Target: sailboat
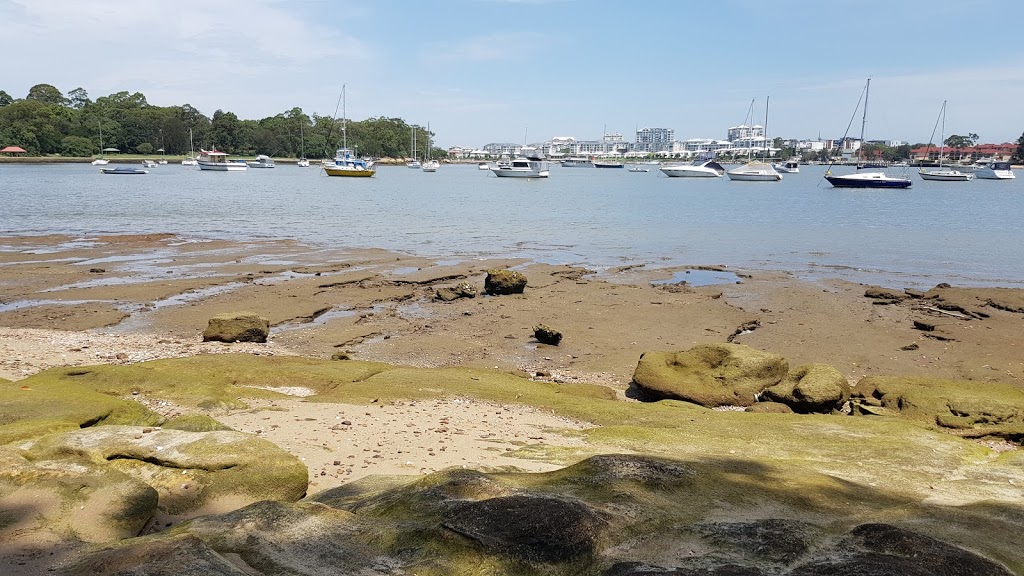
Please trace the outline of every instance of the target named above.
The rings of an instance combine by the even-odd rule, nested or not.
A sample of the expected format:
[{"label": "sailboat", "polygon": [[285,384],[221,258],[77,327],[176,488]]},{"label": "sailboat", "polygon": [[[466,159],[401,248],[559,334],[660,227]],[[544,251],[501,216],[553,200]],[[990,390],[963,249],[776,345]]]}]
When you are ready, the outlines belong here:
[{"label": "sailboat", "polygon": [[181,163],[184,166],[196,166],[198,163],[194,151],[193,139],[192,128],[189,128],[190,140],[190,156],[182,160]]},{"label": "sailboat", "polygon": [[109,160],[105,159],[103,154],[103,150],[102,131],[101,122],[98,121],[99,144],[100,150],[100,157],[92,161],[92,165],[105,165],[109,164]]},{"label": "sailboat", "polygon": [[[827,181],[837,188],[909,188],[912,183],[910,179],[892,176],[880,171],[862,172],[836,176],[831,173],[831,163],[824,176]],[[864,92],[864,103],[860,139],[862,146],[864,141],[864,131],[866,123],[867,110],[870,82],[868,77]],[[845,133],[842,141],[846,139]]]},{"label": "sailboat", "polygon": [[297,162],[297,166],[302,167],[309,167],[310,163],[308,159],[305,158],[304,151],[304,143],[303,126],[304,122],[300,116],[300,158]]},{"label": "sailboat", "polygon": [[417,169],[421,168],[421,164],[417,158],[416,139],[416,130],[415,126],[411,126],[411,161],[406,164],[407,167],[413,169]]},{"label": "sailboat", "polygon": [[[924,167],[920,167],[919,174],[923,180],[942,181],[968,181],[974,178],[974,174],[953,169],[948,168],[944,169],[942,165],[944,153],[944,125],[945,119],[946,101],[944,101],[941,107],[939,116],[936,123],[941,119],[939,163],[938,169],[933,171],[926,171]],[[928,149],[929,151],[932,141],[930,138]],[[932,137],[934,137],[934,127]]]},{"label": "sailboat", "polygon": [[[748,158],[748,162],[744,165],[727,171],[726,173],[730,180],[741,181],[782,181],[782,175],[769,163]],[[767,140],[768,111],[769,101],[770,100],[766,99],[765,132],[765,143],[766,153],[768,149]]]},{"label": "sailboat", "polygon": [[347,123],[345,106],[346,98],[345,85],[343,85],[341,98],[342,102],[342,134],[343,138],[342,147],[337,150],[333,161],[324,161],[322,168],[328,176],[355,177],[373,177],[376,171],[372,161],[368,162],[357,157],[352,150],[347,148]]},{"label": "sailboat", "polygon": [[426,160],[421,167],[424,172],[436,172],[440,165],[438,161],[431,159],[431,139],[430,126],[428,121],[427,132],[428,136],[427,143]]}]

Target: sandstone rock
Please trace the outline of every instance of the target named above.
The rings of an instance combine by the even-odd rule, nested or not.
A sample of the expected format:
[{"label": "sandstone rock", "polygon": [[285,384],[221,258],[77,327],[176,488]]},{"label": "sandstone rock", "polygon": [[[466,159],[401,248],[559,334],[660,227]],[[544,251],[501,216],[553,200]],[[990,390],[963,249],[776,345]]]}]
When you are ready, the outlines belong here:
[{"label": "sandstone rock", "polygon": [[[1013,385],[993,382],[957,381],[917,377],[886,377],[874,376],[861,379],[854,388],[852,396],[854,401],[871,400],[881,404],[886,414],[894,414],[931,426],[937,426],[961,436],[970,437],[997,436],[1017,441],[1024,436],[1024,391]],[[864,411],[858,406],[856,411]]]},{"label": "sandstone rock", "polygon": [[850,397],[850,386],[845,376],[836,369],[825,364],[810,364],[796,368],[781,382],[762,391],[762,397],[768,400],[785,404],[798,413],[828,413],[841,407]]},{"label": "sandstone rock", "polygon": [[864,296],[869,298],[889,300],[903,300],[909,297],[905,291],[896,290],[877,286],[873,286],[866,289]]},{"label": "sandstone rock", "polygon": [[502,295],[519,294],[523,293],[527,284],[527,278],[521,272],[504,269],[492,269],[487,271],[487,275],[485,279],[484,292],[490,295]]},{"label": "sandstone rock", "polygon": [[658,398],[670,398],[688,401],[707,407],[729,405],[748,406],[754,403],[758,393],[782,380],[788,372],[788,362],[780,356],[754,349],[744,345],[728,343],[698,345],[685,352],[647,352],[642,355],[633,376],[634,383],[644,392]]},{"label": "sandstone rock", "polygon": [[771,401],[766,402],[762,401],[754,404],[745,408],[745,412],[758,413],[786,413],[790,414],[794,412],[794,410],[784,403]]},{"label": "sandstone rock", "polygon": [[596,553],[598,539],[606,524],[596,513],[580,501],[536,495],[523,494],[477,501],[454,501],[443,522],[445,527],[471,539],[490,551],[529,561],[552,562],[565,561]]},{"label": "sandstone rock", "polygon": [[219,314],[210,319],[207,328],[203,334],[203,341],[238,342],[248,342],[265,343],[269,334],[269,320],[253,313],[243,312],[241,313],[231,313]]},{"label": "sandstone rock", "polygon": [[562,333],[544,324],[539,325],[534,327],[534,335],[538,342],[549,345],[558,346],[562,338]]},{"label": "sandstone rock", "polygon": [[25,455],[34,462],[49,461],[68,466],[78,463],[89,466],[108,467],[155,488],[159,496],[158,507],[169,515],[190,515],[217,499],[228,498],[235,502],[249,502],[266,499],[294,501],[304,496],[308,480],[306,468],[302,462],[270,442],[248,434],[230,431],[196,432],[162,429],[143,434],[140,427],[120,426],[97,426],[76,431],[51,435],[20,445]]},{"label": "sandstone rock", "polygon": [[80,556],[60,567],[56,573],[62,576],[79,576],[87,574],[91,576],[137,575],[156,576],[241,576],[247,574],[216,552],[200,539],[187,533],[160,538],[146,539],[135,539],[126,544],[93,551]]}]

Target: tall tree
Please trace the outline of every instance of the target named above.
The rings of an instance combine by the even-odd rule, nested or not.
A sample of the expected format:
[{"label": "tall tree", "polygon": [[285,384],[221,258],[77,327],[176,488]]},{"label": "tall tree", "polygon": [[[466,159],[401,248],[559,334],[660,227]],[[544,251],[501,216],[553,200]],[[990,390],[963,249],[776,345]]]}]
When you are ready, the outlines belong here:
[{"label": "tall tree", "polygon": [[54,86],[47,84],[38,84],[30,88],[26,99],[38,101],[42,103],[65,106],[68,102],[62,93]]},{"label": "tall tree", "polygon": [[92,103],[88,96],[88,94],[84,88],[79,87],[72,90],[68,93],[68,100],[71,107],[79,111],[87,105]]},{"label": "tall tree", "polygon": [[1017,146],[1015,154],[1015,158],[1016,162],[1024,162],[1024,135],[1023,133],[1017,141]]},{"label": "tall tree", "polygon": [[12,103],[13,99],[6,91],[0,90],[0,107],[6,106]]},{"label": "tall tree", "polygon": [[977,143],[979,136],[973,132],[966,136],[958,135],[950,135],[944,142],[945,145],[953,148],[959,148],[972,147]]}]

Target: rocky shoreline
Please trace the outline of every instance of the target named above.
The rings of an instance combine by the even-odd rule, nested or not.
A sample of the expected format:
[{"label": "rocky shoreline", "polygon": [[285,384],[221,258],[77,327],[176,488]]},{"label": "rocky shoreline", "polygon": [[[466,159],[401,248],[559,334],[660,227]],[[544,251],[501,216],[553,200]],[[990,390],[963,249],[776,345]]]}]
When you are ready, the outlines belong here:
[{"label": "rocky shoreline", "polygon": [[[1,565],[21,573],[314,574],[329,565],[364,574],[764,574],[1022,574],[1024,563],[1013,535],[1023,528],[1024,361],[1018,345],[1024,300],[1019,290],[938,287],[926,292],[835,281],[801,282],[784,273],[732,271],[740,281],[697,286],[674,280],[692,269],[627,267],[605,272],[511,260],[444,263],[378,250],[326,250],[289,242],[194,242],[167,235],[77,239],[58,237],[0,238],[0,517]],[[211,318],[244,311],[267,322],[266,343],[202,341]]]}]

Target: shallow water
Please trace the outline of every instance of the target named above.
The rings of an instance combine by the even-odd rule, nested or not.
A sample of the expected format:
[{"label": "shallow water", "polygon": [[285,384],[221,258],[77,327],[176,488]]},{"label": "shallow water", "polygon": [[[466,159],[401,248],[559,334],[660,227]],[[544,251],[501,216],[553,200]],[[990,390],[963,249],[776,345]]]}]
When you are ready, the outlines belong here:
[{"label": "shallow water", "polygon": [[1013,181],[923,182],[915,175],[912,189],[900,191],[838,190],[823,181],[824,166],[805,166],[779,183],[732,182],[727,179],[666,178],[656,170],[646,173],[553,166],[547,180],[498,179],[472,165],[444,166],[435,174],[401,167],[382,167],[373,179],[326,178],[319,169],[280,165],[276,169],[229,173],[202,172],[172,164],[151,169],[150,174],[131,178],[103,175],[92,165],[0,165],[0,235],[147,233],[170,232],[193,238],[257,239],[290,238],[328,247],[382,248],[446,259],[522,257],[537,261],[585,265],[597,269],[643,262],[653,266],[726,265],[735,268],[786,270],[806,278],[839,278],[904,286],[929,286],[939,283],[1024,286],[1024,231],[1020,225],[1024,176]]}]

